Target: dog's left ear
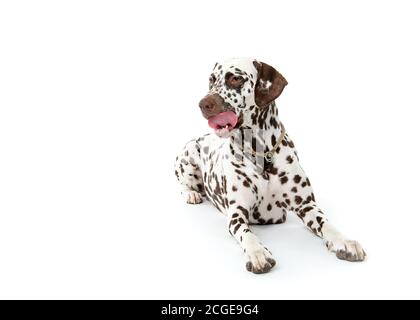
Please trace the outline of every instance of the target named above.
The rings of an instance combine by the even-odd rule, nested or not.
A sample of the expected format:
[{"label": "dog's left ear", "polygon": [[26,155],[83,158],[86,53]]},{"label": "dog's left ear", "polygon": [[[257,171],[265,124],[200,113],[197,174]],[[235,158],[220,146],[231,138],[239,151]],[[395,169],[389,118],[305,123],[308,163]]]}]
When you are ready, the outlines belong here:
[{"label": "dog's left ear", "polygon": [[255,100],[256,104],[260,107],[264,107],[276,99],[282,92],[284,88],[288,83],[284,77],[275,69],[271,66],[267,64],[262,62],[254,61],[253,63],[256,68],[258,72],[258,77],[257,82],[255,88]]}]

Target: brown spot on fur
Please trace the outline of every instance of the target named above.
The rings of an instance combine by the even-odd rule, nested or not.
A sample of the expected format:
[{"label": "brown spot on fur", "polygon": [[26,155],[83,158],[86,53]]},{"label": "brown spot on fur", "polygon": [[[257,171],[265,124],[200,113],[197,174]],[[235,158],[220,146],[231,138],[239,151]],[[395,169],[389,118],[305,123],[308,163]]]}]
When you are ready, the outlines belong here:
[{"label": "brown spot on fur", "polygon": [[240,227],[241,225],[242,224],[238,224],[238,226],[237,224],[233,231],[233,234],[237,234],[236,233]]},{"label": "brown spot on fur", "polygon": [[265,171],[270,174],[276,175],[278,171],[277,167],[276,169],[272,164],[266,168]]}]

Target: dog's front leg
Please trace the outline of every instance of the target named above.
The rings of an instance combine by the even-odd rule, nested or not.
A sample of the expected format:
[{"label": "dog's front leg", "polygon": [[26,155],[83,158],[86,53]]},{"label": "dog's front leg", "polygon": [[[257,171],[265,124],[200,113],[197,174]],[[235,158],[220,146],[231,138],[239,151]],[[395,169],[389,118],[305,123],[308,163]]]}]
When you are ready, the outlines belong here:
[{"label": "dog's front leg", "polygon": [[322,238],[325,242],[328,249],[336,254],[337,257],[342,260],[353,261],[362,261],[366,259],[366,254],[361,245],[357,241],[349,240],[340,233],[332,224],[328,222],[321,210],[317,206],[315,202],[313,201],[304,206],[298,211],[298,215],[309,229],[316,235]]},{"label": "dog's front leg", "polygon": [[308,228],[316,235],[324,239],[327,247],[330,251],[334,252],[339,259],[350,261],[362,261],[366,259],[366,254],[362,247],[357,241],[349,240],[345,237],[329,222],[324,214],[319,208],[315,200],[312,188],[308,179],[304,176],[304,172],[300,170],[299,174],[295,175],[290,180],[292,187],[293,185],[290,200],[291,205],[294,205],[293,209],[306,226]]},{"label": "dog's front leg", "polygon": [[263,246],[257,236],[249,229],[249,210],[242,206],[238,205],[230,208],[228,214],[228,227],[229,231],[241,246],[247,258],[246,269],[251,272],[259,274],[268,272],[273,268],[276,263],[272,256],[271,252]]}]

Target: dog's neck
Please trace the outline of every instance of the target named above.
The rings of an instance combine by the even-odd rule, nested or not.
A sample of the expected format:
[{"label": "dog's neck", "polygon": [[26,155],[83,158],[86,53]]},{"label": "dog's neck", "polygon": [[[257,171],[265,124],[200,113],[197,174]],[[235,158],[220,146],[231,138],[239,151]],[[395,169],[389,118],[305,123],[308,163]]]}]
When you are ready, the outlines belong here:
[{"label": "dog's neck", "polygon": [[250,108],[247,112],[243,114],[243,126],[233,134],[230,139],[231,147],[232,152],[240,152],[245,149],[245,152],[249,152],[251,149],[259,153],[264,152],[270,152],[276,144],[281,135],[281,130],[280,121],[278,117],[278,110],[274,101],[270,105],[264,108],[260,108],[256,106]]}]

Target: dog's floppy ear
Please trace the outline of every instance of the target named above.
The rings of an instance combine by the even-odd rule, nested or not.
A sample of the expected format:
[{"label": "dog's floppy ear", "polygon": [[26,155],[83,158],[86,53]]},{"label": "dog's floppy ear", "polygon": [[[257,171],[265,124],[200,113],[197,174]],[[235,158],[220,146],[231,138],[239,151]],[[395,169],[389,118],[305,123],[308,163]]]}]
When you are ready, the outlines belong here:
[{"label": "dog's floppy ear", "polygon": [[260,107],[264,107],[276,99],[282,92],[284,88],[288,83],[284,77],[275,69],[271,66],[267,64],[262,62],[254,61],[253,63],[256,68],[258,72],[258,77],[257,82],[255,88],[255,100],[256,104]]}]

